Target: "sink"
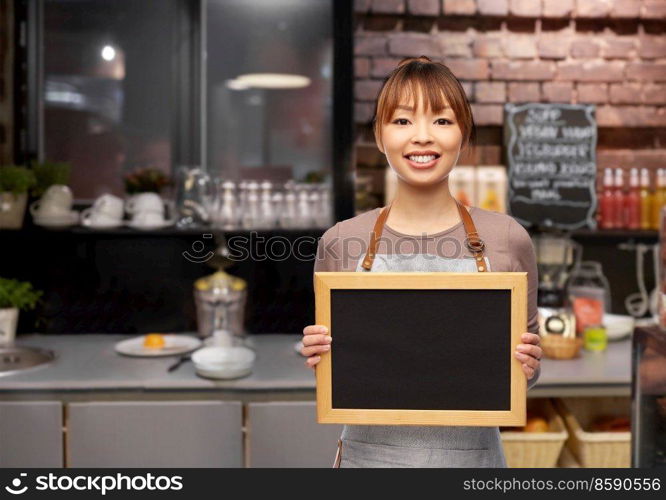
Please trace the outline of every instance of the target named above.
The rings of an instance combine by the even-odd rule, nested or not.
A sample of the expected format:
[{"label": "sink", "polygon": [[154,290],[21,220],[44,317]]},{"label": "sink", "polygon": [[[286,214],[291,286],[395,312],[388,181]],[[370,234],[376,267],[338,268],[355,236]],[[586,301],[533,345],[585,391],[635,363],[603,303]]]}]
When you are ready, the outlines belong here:
[{"label": "sink", "polygon": [[45,349],[30,347],[10,346],[0,347],[0,376],[8,375],[23,372],[30,369],[43,366],[51,362],[55,359],[55,355],[53,351]]}]

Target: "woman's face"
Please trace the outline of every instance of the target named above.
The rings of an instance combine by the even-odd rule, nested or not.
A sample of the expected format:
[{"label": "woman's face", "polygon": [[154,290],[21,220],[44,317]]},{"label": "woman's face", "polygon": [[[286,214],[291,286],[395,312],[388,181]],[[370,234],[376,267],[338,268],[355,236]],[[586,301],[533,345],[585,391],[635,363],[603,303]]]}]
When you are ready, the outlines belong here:
[{"label": "woman's face", "polygon": [[417,108],[413,109],[414,103],[403,99],[388,122],[382,125],[381,141],[376,142],[379,148],[386,156],[389,164],[403,182],[416,186],[427,186],[443,182],[447,177],[458,160],[462,143],[462,133],[452,109],[448,107],[438,113],[431,111],[425,112],[422,99]]}]

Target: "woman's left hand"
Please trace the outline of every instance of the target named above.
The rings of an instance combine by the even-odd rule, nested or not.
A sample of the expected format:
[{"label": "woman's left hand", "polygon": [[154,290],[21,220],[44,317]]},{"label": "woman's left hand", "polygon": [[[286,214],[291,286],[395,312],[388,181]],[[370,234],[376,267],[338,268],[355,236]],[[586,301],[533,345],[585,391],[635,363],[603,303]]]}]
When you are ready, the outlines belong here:
[{"label": "woman's left hand", "polygon": [[522,334],[521,339],[523,343],[517,345],[516,349],[515,356],[522,364],[522,368],[527,377],[528,380],[533,378],[540,365],[540,360],[542,356],[542,350],[539,346],[540,339],[539,335],[528,332]]}]

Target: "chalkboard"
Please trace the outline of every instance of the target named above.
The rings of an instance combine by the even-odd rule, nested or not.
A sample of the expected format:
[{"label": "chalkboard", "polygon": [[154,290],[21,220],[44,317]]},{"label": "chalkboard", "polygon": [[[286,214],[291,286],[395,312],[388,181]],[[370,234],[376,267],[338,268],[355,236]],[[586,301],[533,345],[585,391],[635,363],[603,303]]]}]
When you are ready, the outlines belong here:
[{"label": "chalkboard", "polygon": [[570,230],[582,228],[596,228],[596,154],[597,130],[593,105],[527,103],[523,104],[505,104],[504,148],[509,180],[509,209],[512,216],[525,226],[532,225]]},{"label": "chalkboard", "polygon": [[524,420],[525,378],[513,353],[526,327],[526,273],[351,273],[315,273],[317,324],[326,324],[333,339],[331,351],[323,355],[317,369],[318,422],[337,423],[411,425],[519,425]]}]

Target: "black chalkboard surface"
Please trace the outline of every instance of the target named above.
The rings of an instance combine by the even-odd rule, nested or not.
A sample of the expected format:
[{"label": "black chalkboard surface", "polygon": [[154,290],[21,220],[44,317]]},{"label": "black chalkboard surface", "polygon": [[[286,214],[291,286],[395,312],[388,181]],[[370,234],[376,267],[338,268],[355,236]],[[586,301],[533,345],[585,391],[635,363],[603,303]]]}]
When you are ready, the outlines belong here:
[{"label": "black chalkboard surface", "polygon": [[316,371],[318,422],[325,423],[411,425],[524,425],[526,380],[513,353],[527,327],[527,274],[523,272],[463,273],[437,272],[392,272],[370,273],[348,272],[316,272],[315,277],[316,323],[328,327],[333,340],[330,352],[324,353]]},{"label": "black chalkboard surface", "polygon": [[[331,293],[332,328],[335,332],[335,347],[332,351],[333,377],[333,408],[457,410],[510,410],[510,375],[505,356],[499,357],[495,353],[510,353],[510,292],[505,290],[395,290],[337,289]],[[475,310],[474,303],[483,311]],[[371,314],[378,309],[380,314]]]},{"label": "black chalkboard surface", "polygon": [[582,228],[595,228],[596,196],[595,186],[597,130],[593,105],[527,103],[523,104],[505,104],[504,148],[509,180],[509,208],[511,215],[525,226],[533,225],[571,230]]}]

